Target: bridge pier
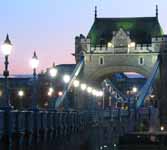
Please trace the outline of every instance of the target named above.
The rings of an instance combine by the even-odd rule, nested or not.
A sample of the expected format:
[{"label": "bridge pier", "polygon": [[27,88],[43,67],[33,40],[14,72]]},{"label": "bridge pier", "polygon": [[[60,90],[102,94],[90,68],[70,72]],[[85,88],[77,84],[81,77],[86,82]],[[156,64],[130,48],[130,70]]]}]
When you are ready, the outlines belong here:
[{"label": "bridge pier", "polygon": [[167,36],[163,36],[162,39],[162,41],[160,43],[160,56],[159,54],[160,62],[160,88],[159,99],[160,97],[159,103],[160,123],[161,125],[165,125],[167,129]]}]

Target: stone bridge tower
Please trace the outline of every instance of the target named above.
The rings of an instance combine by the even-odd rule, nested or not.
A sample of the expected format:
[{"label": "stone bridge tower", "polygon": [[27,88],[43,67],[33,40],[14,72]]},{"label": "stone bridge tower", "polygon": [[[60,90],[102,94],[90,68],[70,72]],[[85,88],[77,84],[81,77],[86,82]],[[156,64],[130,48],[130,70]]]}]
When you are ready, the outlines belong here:
[{"label": "stone bridge tower", "polygon": [[[75,44],[76,48],[75,53],[77,63],[81,60],[79,56],[84,55],[84,66],[82,71],[80,75],[80,79],[89,84],[98,86],[103,79],[109,76],[113,73],[120,72],[136,72],[142,74],[147,78],[150,74],[156,60],[159,54],[160,46],[159,42],[155,42],[155,37],[159,37],[163,35],[157,16],[153,17],[148,17],[126,18],[98,18],[96,14],[94,22],[87,36],[79,35],[76,39]],[[83,103],[86,101],[81,98],[79,102],[80,106],[78,107],[83,107]]]}]

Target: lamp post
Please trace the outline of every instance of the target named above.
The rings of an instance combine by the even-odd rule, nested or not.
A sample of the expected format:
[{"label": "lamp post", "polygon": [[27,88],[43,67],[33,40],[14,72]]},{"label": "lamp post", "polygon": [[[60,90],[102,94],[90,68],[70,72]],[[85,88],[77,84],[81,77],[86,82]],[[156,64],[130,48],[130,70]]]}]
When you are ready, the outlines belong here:
[{"label": "lamp post", "polygon": [[[69,109],[69,94],[67,90],[67,94],[64,101],[64,109],[67,110]],[[66,85],[64,86],[66,87],[70,80],[70,75],[66,74],[63,76],[63,80]]]},{"label": "lamp post", "polygon": [[39,64],[39,61],[35,51],[34,50],[34,54],[31,60],[30,59],[30,64],[33,70],[33,87],[32,102],[32,109],[37,109],[37,97],[36,99],[37,90],[36,83],[37,79],[37,75],[36,70]]},{"label": "lamp post", "polygon": [[24,97],[24,91],[23,90],[19,90],[17,94],[18,94],[19,99],[20,103],[20,109],[24,109],[23,108],[22,98]]},{"label": "lamp post", "polygon": [[50,69],[49,71],[50,81],[50,88],[51,86],[50,90],[52,88],[53,89],[51,93],[51,91],[47,94],[50,94],[50,100],[49,105],[50,107],[54,107],[54,104],[53,104],[55,100],[53,98],[53,94],[54,90],[53,87],[54,89],[53,80],[56,76],[57,74],[57,69],[54,67],[56,67],[54,62],[53,65]]},{"label": "lamp post", "polygon": [[8,65],[9,63],[8,58],[11,53],[12,47],[11,41],[10,40],[8,35],[8,33],[4,42],[1,47],[3,55],[5,56],[5,60],[4,65],[5,63],[5,69],[3,73],[5,79],[4,88],[4,102],[3,107],[8,108],[10,108],[11,107],[9,94],[8,83],[8,78],[9,74]]}]

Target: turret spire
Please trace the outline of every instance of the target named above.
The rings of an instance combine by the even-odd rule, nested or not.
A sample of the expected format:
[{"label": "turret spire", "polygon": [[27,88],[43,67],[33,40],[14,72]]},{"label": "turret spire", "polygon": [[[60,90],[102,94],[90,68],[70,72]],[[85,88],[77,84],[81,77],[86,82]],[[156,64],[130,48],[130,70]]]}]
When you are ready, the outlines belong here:
[{"label": "turret spire", "polygon": [[97,17],[97,6],[95,6],[95,20]]},{"label": "turret spire", "polygon": [[158,19],[158,5],[156,5],[156,16]]}]

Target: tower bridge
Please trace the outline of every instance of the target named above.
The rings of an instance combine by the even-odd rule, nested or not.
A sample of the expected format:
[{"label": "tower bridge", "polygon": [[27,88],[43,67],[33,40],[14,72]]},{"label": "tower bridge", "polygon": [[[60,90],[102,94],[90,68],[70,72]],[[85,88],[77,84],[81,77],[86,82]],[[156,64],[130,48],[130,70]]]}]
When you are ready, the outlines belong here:
[{"label": "tower bridge", "polygon": [[[66,85],[62,96],[55,101],[55,110],[40,110],[36,108],[36,103],[34,103],[33,109],[24,111],[18,110],[14,110],[10,108],[0,110],[0,148],[5,149],[11,149],[12,146],[16,149],[26,149],[26,147],[36,149],[36,147],[52,145],[54,147],[56,143],[52,141],[66,138],[73,134],[79,133],[94,126],[108,126],[112,125],[112,130],[118,131],[119,135],[131,134],[133,132],[139,131],[139,126],[142,121],[147,123],[147,129],[141,129],[145,131],[150,131],[156,134],[163,126],[163,130],[167,128],[167,103],[166,99],[167,95],[167,54],[167,36],[163,34],[158,19],[157,12],[155,17],[122,18],[100,18],[95,14],[94,22],[87,36],[81,35],[75,38],[75,56],[77,64],[76,67],[71,75],[70,81]],[[100,98],[96,96],[96,91],[92,92],[89,87],[95,87],[102,88],[101,85],[108,77],[117,72],[135,72],[144,75],[147,79],[145,85],[132,98],[134,102],[133,107],[129,102],[130,98],[123,95],[111,81],[108,83],[111,87],[110,94],[111,98],[114,98],[118,101],[120,97],[122,102],[128,102],[127,109],[120,107],[113,107],[109,109],[99,108],[96,102]],[[71,110],[66,106],[64,111],[60,111],[59,107],[66,104],[69,100],[67,95],[76,80],[82,81],[80,82],[85,83],[90,86],[82,86],[78,83],[84,91],[74,88],[74,103],[73,110]],[[158,107],[144,107],[144,100],[151,94],[153,86],[156,86],[158,102]],[[37,58],[36,53],[34,53],[34,58]],[[93,92],[93,96],[89,93]]]}]

